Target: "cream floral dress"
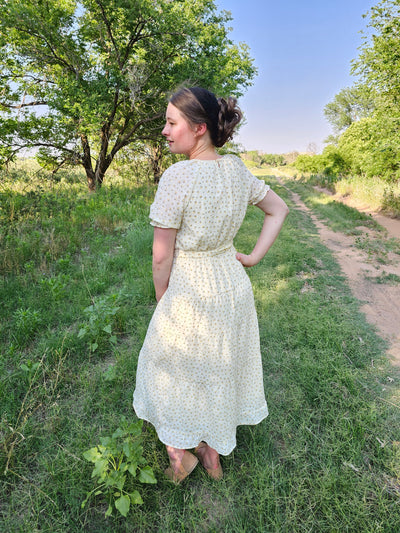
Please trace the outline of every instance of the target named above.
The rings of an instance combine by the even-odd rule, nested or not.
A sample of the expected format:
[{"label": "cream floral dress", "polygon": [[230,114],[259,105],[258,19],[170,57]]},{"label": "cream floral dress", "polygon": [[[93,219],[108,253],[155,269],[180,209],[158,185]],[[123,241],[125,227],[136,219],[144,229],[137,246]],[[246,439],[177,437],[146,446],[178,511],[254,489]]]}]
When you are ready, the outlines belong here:
[{"label": "cream floral dress", "polygon": [[258,326],[251,284],[243,266],[236,258],[233,240],[243,220],[249,203],[255,204],[261,201],[269,189],[268,185],[253,176],[237,156],[228,155],[218,160],[190,160],[174,164],[163,174],[150,212],[151,224],[160,228],[177,228],[175,255],[168,288],[157,305],[139,356],[133,405],[137,416],[152,423],[162,443],[181,449],[192,449],[203,440],[223,455],[228,455],[236,445],[236,426],[244,424],[257,424],[268,415],[264,392]]}]

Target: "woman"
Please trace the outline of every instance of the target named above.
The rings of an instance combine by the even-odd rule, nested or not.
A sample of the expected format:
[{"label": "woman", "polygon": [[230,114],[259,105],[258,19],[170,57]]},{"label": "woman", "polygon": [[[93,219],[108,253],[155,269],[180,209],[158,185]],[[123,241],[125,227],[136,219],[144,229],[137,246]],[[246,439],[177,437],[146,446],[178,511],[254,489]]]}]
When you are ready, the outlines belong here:
[{"label": "woman", "polygon": [[[185,154],[189,159],[172,165],[162,176],[150,213],[151,223],[154,227],[153,258],[153,278],[158,305],[152,318],[139,358],[133,404],[137,416],[152,423],[160,439],[166,446],[170,461],[166,475],[177,484],[185,479],[200,461],[210,476],[215,479],[223,478],[219,455],[228,455],[236,445],[236,426],[244,424],[257,424],[269,414],[264,395],[258,327],[251,284],[243,267],[252,267],[262,259],[277,237],[288,211],[286,204],[262,181],[253,176],[238,157],[231,155],[220,156],[215,150],[229,140],[242,116],[234,98],[218,99],[210,92],[202,88],[181,89],[171,97],[166,113],[166,123],[163,132],[172,153]],[[264,224],[255,247],[249,255],[237,253],[233,246],[233,239],[242,223],[248,203],[257,205],[265,214]],[[194,455],[187,450],[194,448]]]}]

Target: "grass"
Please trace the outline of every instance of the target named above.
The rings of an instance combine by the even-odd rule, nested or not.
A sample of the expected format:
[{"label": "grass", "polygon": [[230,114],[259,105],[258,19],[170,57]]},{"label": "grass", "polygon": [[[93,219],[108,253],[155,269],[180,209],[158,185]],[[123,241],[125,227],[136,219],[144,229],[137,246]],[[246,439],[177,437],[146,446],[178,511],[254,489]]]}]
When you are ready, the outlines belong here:
[{"label": "grass", "polygon": [[[371,215],[360,212],[356,209],[333,199],[331,196],[316,190],[309,184],[291,180],[286,177],[284,181],[293,191],[298,193],[307,206],[326,224],[332,229],[355,237],[354,246],[364,251],[371,261],[375,261],[383,265],[391,263],[390,253],[396,254],[400,254],[400,243],[398,239],[388,238],[386,234],[386,230],[375,221]],[[388,277],[385,281],[389,281]]]},{"label": "grass", "polygon": [[335,231],[340,231],[344,233],[357,235],[361,233],[360,227],[369,227],[381,231],[382,229],[374,220],[372,216],[361,212],[336,200],[332,197],[322,192],[315,190],[312,185],[295,180],[284,178],[285,184],[289,186],[291,190],[299,194],[306,205],[320,218],[324,221]]},{"label": "grass", "polygon": [[360,176],[354,176],[354,177],[338,180],[334,185],[335,192],[343,196],[349,195],[361,204],[368,206],[375,211],[383,211],[398,217],[400,214],[399,204],[400,192],[400,187],[398,183],[391,184],[386,181],[379,178],[370,179]]},{"label": "grass", "polygon": [[363,176],[347,176],[342,178],[333,176],[317,175],[298,176],[298,171],[293,167],[283,167],[275,171],[280,175],[288,177],[294,177],[300,182],[309,185],[322,187],[328,189],[334,194],[343,197],[349,196],[356,207],[360,208],[367,208],[372,211],[383,213],[396,218],[400,218],[400,183],[396,182],[389,182],[378,177],[372,178],[367,178]]},{"label": "grass", "polygon": [[[7,200],[1,213],[2,262],[0,284],[0,360],[1,444],[0,529],[9,532],[178,532],[394,532],[400,530],[400,446],[398,439],[399,376],[389,367],[383,354],[385,346],[359,310],[330,252],[321,244],[311,218],[293,208],[278,241],[260,264],[250,270],[259,317],[266,394],[271,415],[258,426],[238,428],[238,447],[223,462],[225,477],[221,483],[213,483],[197,468],[183,486],[174,487],[162,475],[168,459],[151,426],[145,425],[143,453],[155,472],[159,484],[139,487],[144,501],[128,518],[103,517],[108,505],[98,496],[82,510],[80,504],[93,485],[90,475],[92,468],[83,458],[83,452],[114,432],[123,417],[135,419],[131,404],[137,358],[155,304],[151,279],[151,230],[146,219],[154,189],[111,179],[99,194],[88,195],[80,181],[72,176],[59,185],[19,173],[16,180],[3,175],[1,192]],[[235,244],[244,253],[252,248],[262,221],[261,212],[251,207]],[[116,343],[98,326],[107,320]],[[329,210],[344,220],[347,216],[336,203]],[[277,192],[285,197],[287,192],[268,177]],[[89,333],[80,337],[78,332],[86,327]]]},{"label": "grass", "polygon": [[396,285],[400,283],[400,276],[397,275],[392,273],[382,273],[381,275],[373,277],[367,276],[367,278],[375,283],[380,284],[389,284]]}]

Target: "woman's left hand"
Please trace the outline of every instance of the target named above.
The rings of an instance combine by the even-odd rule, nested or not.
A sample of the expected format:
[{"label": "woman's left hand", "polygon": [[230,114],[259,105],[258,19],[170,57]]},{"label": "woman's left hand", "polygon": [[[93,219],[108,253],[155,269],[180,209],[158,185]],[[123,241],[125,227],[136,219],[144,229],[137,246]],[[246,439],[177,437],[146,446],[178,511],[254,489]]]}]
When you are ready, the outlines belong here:
[{"label": "woman's left hand", "polygon": [[236,259],[245,267],[251,267],[257,264],[257,262],[252,255],[253,254],[248,255],[244,254],[238,252],[237,254],[236,252]]}]

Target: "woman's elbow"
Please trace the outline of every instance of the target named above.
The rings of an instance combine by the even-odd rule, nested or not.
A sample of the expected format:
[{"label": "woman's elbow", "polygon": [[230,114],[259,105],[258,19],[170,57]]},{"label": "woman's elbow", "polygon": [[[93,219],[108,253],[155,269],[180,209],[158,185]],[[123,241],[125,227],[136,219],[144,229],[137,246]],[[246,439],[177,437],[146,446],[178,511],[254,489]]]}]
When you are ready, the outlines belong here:
[{"label": "woman's elbow", "polygon": [[152,261],[153,268],[162,266],[166,261],[166,256],[161,254],[153,254]]},{"label": "woman's elbow", "polygon": [[282,214],[283,218],[286,218],[290,211],[288,206],[284,201],[284,206],[282,206]]},{"label": "woman's elbow", "polygon": [[153,249],[153,254],[152,261],[153,267],[161,267],[166,264],[169,264],[172,260],[173,254],[169,253],[165,250],[160,250],[154,251]]}]

